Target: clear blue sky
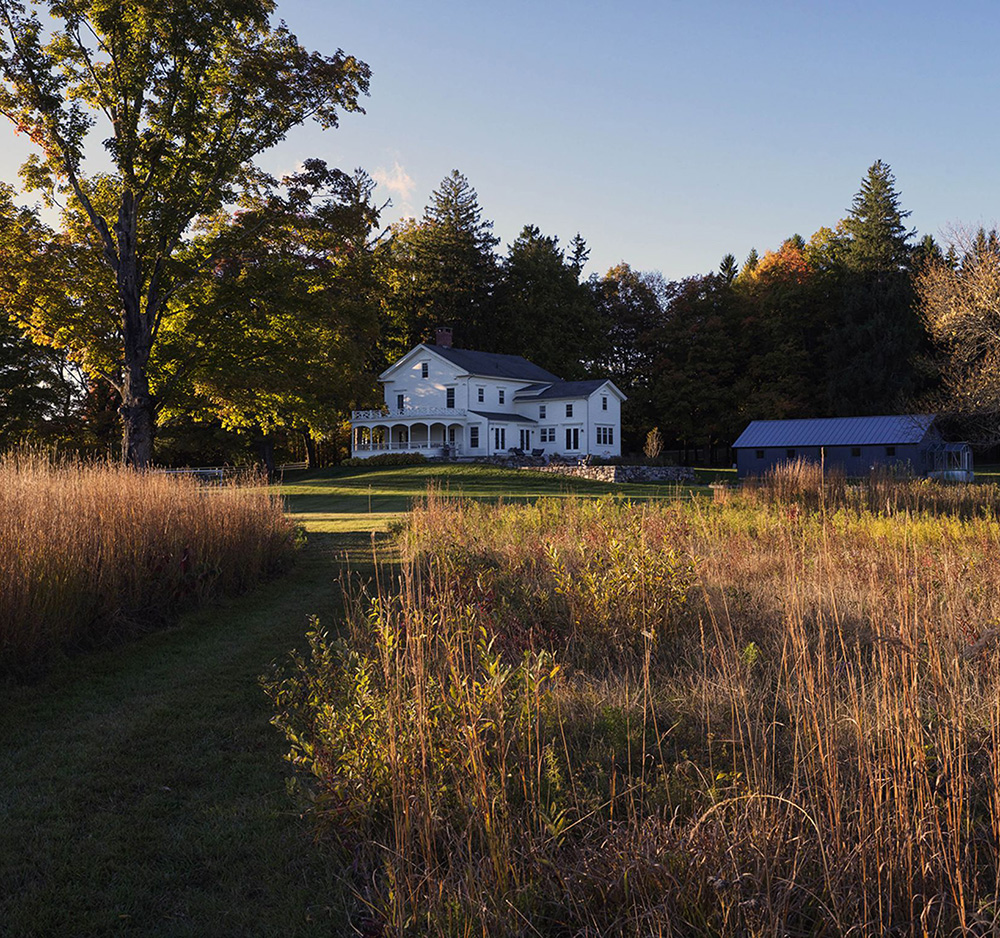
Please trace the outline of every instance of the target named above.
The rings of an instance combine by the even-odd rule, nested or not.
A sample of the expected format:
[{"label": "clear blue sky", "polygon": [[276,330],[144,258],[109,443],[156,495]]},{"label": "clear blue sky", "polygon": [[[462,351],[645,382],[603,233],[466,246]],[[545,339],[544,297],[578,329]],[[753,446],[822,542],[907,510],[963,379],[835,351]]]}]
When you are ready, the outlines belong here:
[{"label": "clear blue sky", "polygon": [[[365,115],[347,115],[338,130],[302,129],[262,161],[272,171],[290,170],[302,157],[318,156],[345,169],[362,166],[382,181],[378,192],[394,200],[385,220],[421,212],[431,191],[453,167],[467,174],[504,248],[528,222],[566,242],[579,230],[593,248],[588,272],[601,272],[620,260],[676,278],[713,269],[728,250],[742,261],[752,246],[762,252],[796,231],[804,236],[843,217],[867,167],[879,157],[892,165],[912,226],[940,237],[952,224],[992,224],[1000,215],[1000,104],[997,96],[1000,5],[988,2],[813,2],[793,0],[583,3],[548,0],[390,2],[386,0],[279,0],[278,12],[306,45],[324,52],[340,47],[368,62],[374,73]],[[0,178],[12,180],[24,147],[0,127]]]}]

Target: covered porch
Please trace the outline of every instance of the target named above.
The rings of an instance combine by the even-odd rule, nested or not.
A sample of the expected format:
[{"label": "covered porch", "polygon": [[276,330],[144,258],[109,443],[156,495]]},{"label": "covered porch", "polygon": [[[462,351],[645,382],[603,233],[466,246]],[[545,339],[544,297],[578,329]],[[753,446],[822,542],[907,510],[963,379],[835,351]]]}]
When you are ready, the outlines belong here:
[{"label": "covered porch", "polygon": [[455,422],[433,421],[415,419],[407,420],[398,418],[367,422],[352,422],[352,457],[366,458],[383,453],[418,453],[433,458],[454,458],[462,455],[465,441],[465,429],[463,424]]}]

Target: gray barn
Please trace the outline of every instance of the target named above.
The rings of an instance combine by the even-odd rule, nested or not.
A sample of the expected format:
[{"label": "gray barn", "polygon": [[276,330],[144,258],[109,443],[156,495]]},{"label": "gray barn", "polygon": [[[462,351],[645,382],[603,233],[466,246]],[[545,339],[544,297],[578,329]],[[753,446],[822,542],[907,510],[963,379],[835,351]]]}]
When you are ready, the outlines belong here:
[{"label": "gray barn", "polygon": [[968,481],[972,480],[972,456],[969,444],[945,442],[935,424],[936,415],[909,415],[752,421],[734,443],[738,476],[760,475],[782,463],[804,459],[842,468],[847,476],[864,476],[877,465],[905,468],[917,475]]}]

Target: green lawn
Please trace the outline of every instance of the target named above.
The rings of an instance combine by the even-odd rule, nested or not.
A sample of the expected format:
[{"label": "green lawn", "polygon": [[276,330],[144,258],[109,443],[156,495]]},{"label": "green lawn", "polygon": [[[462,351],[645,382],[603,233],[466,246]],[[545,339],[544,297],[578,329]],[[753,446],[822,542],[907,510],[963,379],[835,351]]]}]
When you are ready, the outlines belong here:
[{"label": "green lawn", "polygon": [[283,485],[288,510],[310,530],[333,532],[357,530],[384,530],[391,521],[404,516],[415,500],[424,497],[430,485],[444,495],[482,500],[529,501],[542,497],[595,496],[610,494],[633,499],[645,499],[684,496],[694,491],[705,492],[704,485],[732,470],[697,470],[704,475],[696,486],[658,485],[621,485],[597,482],[549,473],[478,466],[442,465],[424,466],[336,469],[306,474]]},{"label": "green lawn", "polygon": [[310,534],[294,572],[245,596],[187,615],[176,627],[150,634],[131,643],[68,660],[38,685],[0,688],[0,936],[262,936],[339,934],[341,924],[333,916],[344,881],[328,849],[315,849],[286,792],[282,740],[270,724],[271,706],[258,685],[258,676],[302,641],[311,614],[335,628],[339,598],[338,579],[348,558],[356,576],[370,575],[384,530],[433,484],[446,494],[493,500],[610,493],[634,498],[677,497],[690,491],[672,486],[614,486],[540,473],[444,466],[326,471],[303,476],[284,485],[289,510]]}]

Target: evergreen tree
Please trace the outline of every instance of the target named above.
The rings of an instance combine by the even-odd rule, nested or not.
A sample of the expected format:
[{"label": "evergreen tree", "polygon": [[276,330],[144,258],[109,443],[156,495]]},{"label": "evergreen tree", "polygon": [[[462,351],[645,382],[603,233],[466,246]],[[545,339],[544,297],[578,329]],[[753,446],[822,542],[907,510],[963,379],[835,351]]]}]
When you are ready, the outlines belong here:
[{"label": "evergreen tree", "polygon": [[903,222],[911,213],[900,209],[900,197],[895,188],[895,179],[888,165],[878,159],[869,169],[854,200],[844,224],[850,239],[850,249],[848,253],[848,264],[856,270],[883,273],[905,266],[909,261],[911,249],[907,242],[915,234],[915,229],[907,230]]},{"label": "evergreen tree", "polygon": [[408,255],[411,268],[410,297],[410,337],[413,342],[429,339],[435,326],[449,324],[455,329],[456,340],[466,347],[489,351],[496,350],[499,340],[492,299],[498,270],[494,249],[499,240],[492,233],[493,222],[483,219],[476,191],[458,170],[453,170],[433,193],[420,223],[407,231],[409,243],[401,246]]},{"label": "evergreen tree", "polygon": [[828,333],[827,377],[829,410],[842,415],[889,413],[907,407],[911,398],[920,391],[918,360],[927,340],[918,315],[911,271],[913,251],[908,242],[914,233],[902,223],[911,213],[902,210],[893,175],[888,165],[879,160],[870,167],[843,226],[848,237],[838,313]]},{"label": "evergreen tree", "polygon": [[759,257],[755,247],[751,249],[741,271],[741,276],[751,274],[756,268],[759,262]]},{"label": "evergreen tree", "polygon": [[591,289],[579,280],[579,262],[586,249],[581,237],[574,239],[574,258],[568,262],[555,237],[544,236],[536,226],[527,225],[511,246],[502,268],[497,300],[498,312],[498,351],[523,355],[548,370],[568,380],[583,378],[587,373],[587,364],[597,355],[599,329]]},{"label": "evergreen tree", "polygon": [[723,258],[720,264],[719,275],[727,286],[732,284],[738,273],[738,266],[734,255],[728,252]]},{"label": "evergreen tree", "polygon": [[590,251],[585,240],[578,231],[570,243],[569,264],[576,273],[579,278],[582,274],[583,269],[589,259]]}]

